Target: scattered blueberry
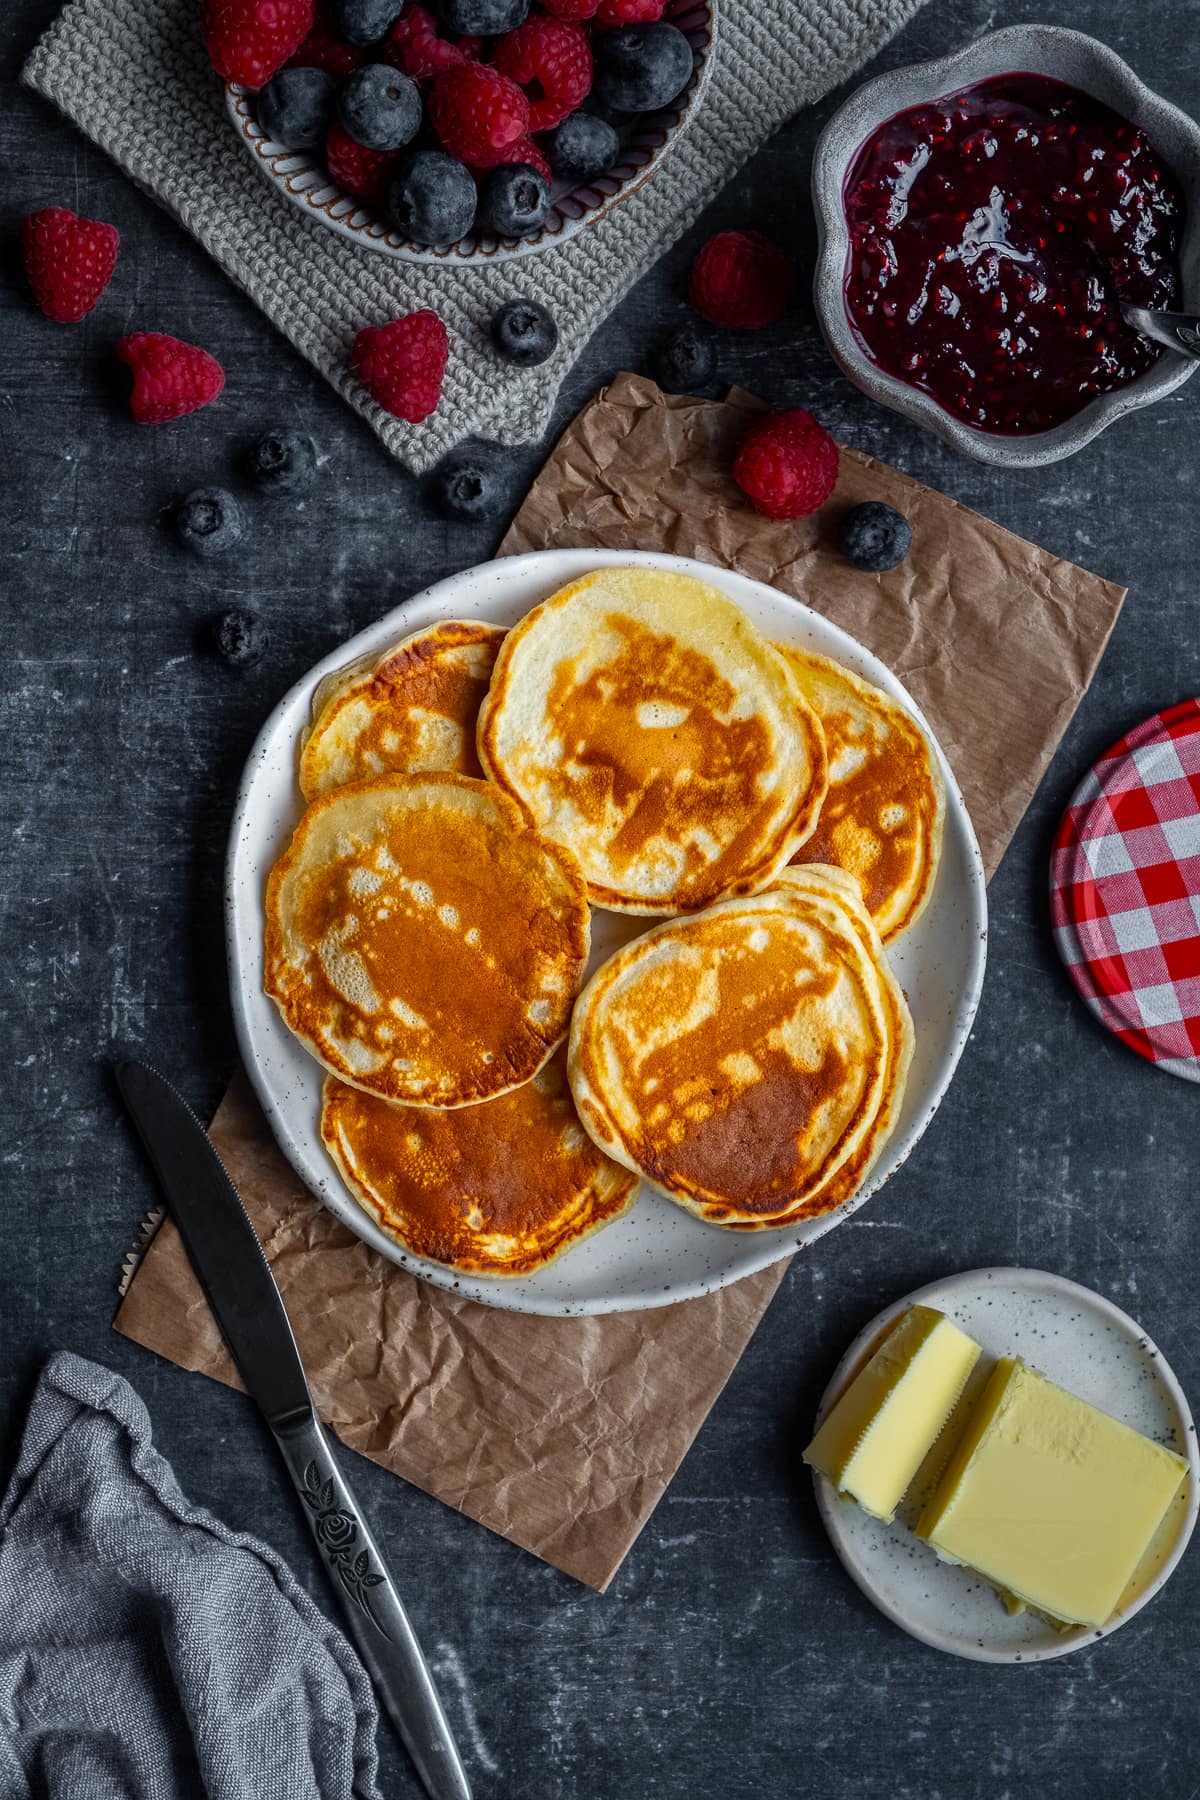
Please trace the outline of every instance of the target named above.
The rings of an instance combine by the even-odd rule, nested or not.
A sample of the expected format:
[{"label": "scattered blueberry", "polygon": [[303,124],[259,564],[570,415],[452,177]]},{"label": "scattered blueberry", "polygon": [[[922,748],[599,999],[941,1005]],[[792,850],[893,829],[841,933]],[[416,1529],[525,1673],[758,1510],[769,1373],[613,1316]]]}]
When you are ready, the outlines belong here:
[{"label": "scattered blueberry", "polygon": [[687,85],[693,70],[693,52],[685,36],[672,24],[661,22],[627,26],[598,36],[594,45],[596,57],[595,93],[600,102],[627,112],[653,111],[667,105]]},{"label": "scattered blueberry", "polygon": [[328,72],[315,68],[283,68],[260,91],[257,100],[257,123],[270,139],[291,149],[315,147],[323,140],[333,109],[335,94],[334,82]]},{"label": "scattered blueberry", "polygon": [[548,310],[532,300],[516,299],[506,303],[492,318],[491,335],[494,346],[507,360],[520,367],[533,367],[545,362],[557,346],[559,333],[556,322]]},{"label": "scattered blueberry", "polygon": [[310,435],[301,431],[280,428],[265,433],[256,440],[246,457],[246,473],[257,486],[267,493],[294,493],[308,489],[316,479],[319,458],[316,444]]},{"label": "scattered blueberry", "polygon": [[396,171],[390,194],[390,215],[394,224],[413,242],[424,245],[447,245],[457,242],[471,227],[477,204],[476,184],[468,169],[456,158],[438,150],[419,150],[405,157]]},{"label": "scattered blueberry", "polygon": [[399,149],[415,136],[421,124],[422,108],[419,91],[415,83],[400,71],[386,64],[369,64],[351,73],[337,93],[338,116],[347,133],[364,147],[383,152]]},{"label": "scattered blueberry", "polygon": [[610,123],[588,112],[576,111],[568,116],[549,136],[547,155],[556,175],[573,182],[589,180],[611,169],[621,149],[618,134]]},{"label": "scattered blueberry", "polygon": [[174,528],[181,542],[197,555],[205,558],[221,554],[233,547],[242,537],[244,530],[244,515],[235,497],[225,490],[217,488],[199,488],[185,495],[176,505],[173,515]]},{"label": "scattered blueberry", "polygon": [[436,12],[443,29],[451,34],[490,36],[504,34],[522,23],[529,12],[530,0],[436,0]]},{"label": "scattered blueberry", "polygon": [[248,668],[259,662],[265,653],[269,643],[269,635],[265,624],[254,614],[235,608],[222,613],[214,620],[212,629],[213,645],[218,656],[231,668]]},{"label": "scattered blueberry", "polygon": [[677,330],[660,345],[655,357],[654,370],[659,387],[668,392],[682,394],[695,393],[711,384],[716,374],[717,356],[713,340],[689,324]]},{"label": "scattered blueberry", "polygon": [[482,225],[503,237],[521,237],[533,235],[544,223],[550,204],[550,187],[544,176],[528,164],[514,163],[502,165],[487,172],[479,196],[479,215]]},{"label": "scattered blueberry", "polygon": [[356,46],[367,47],[381,40],[390,30],[404,8],[404,0],[329,0],[328,11],[329,27],[335,35]]},{"label": "scattered blueberry", "polygon": [[432,494],[438,508],[446,517],[467,522],[479,522],[493,518],[506,508],[509,493],[502,477],[500,460],[485,447],[456,452],[442,463],[431,479]]},{"label": "scattered blueberry", "polygon": [[873,573],[885,572],[897,566],[908,555],[912,542],[912,529],[904,514],[882,503],[867,502],[850,509],[843,519],[838,533],[841,551],[856,568]]}]

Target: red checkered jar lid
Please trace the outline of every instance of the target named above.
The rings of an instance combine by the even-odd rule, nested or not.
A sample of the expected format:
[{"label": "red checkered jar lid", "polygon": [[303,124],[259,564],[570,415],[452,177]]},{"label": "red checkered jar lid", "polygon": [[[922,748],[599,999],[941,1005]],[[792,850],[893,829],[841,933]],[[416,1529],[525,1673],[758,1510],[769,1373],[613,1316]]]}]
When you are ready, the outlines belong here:
[{"label": "red checkered jar lid", "polygon": [[1170,1073],[1200,1082],[1200,700],[1187,700],[1149,718],[1112,746],[1079,785],[1056,835],[1051,862],[1051,914],[1057,948],[1079,993],[1104,1025],[1133,1050]]}]

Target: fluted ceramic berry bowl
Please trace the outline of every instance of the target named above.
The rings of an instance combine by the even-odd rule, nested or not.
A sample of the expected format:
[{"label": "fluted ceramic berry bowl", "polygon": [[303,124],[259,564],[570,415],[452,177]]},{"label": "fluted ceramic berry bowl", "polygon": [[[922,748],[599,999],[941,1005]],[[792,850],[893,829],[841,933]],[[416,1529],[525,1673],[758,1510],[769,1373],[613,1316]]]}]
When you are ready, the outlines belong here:
[{"label": "fluted ceramic berry bowl", "polygon": [[617,164],[604,175],[574,187],[555,181],[548,216],[537,234],[518,240],[474,229],[452,246],[421,246],[404,237],[388,220],[333,182],[319,150],[291,150],[269,138],[257,123],[255,95],[236,83],[226,83],[226,107],[238,135],[260,170],[280,194],[318,224],[368,249],[402,261],[438,267],[479,266],[526,257],[567,242],[585,228],[608,215],[653,177],[678,143],[694,117],[711,75],[717,39],[717,0],[671,0],[662,16],[684,33],[693,51],[693,71],[689,83],[668,107],[652,113],[630,116],[620,129],[621,149]]},{"label": "fluted ceramic berry bowl", "polygon": [[941,59],[887,71],[854,91],[825,126],[813,156],[812,189],[819,243],[814,285],[815,310],[829,349],[847,377],[874,399],[935,432],[954,448],[981,461],[1010,469],[1046,465],[1075,453],[1123,415],[1171,396],[1196,372],[1195,359],[1166,353],[1135,379],[1101,393],[1062,423],[1017,435],[1004,435],[967,424],[924,389],[903,381],[873,360],[852,322],[845,297],[851,242],[845,204],[847,181],[860,149],[885,122],[906,111],[996,77],[1015,73],[1052,78],[1082,91],[1145,132],[1175,177],[1185,203],[1178,251],[1182,286],[1176,306],[1194,314],[1200,307],[1200,124],[1147,87],[1112,49],[1079,31],[1033,23],[1014,26],[980,37]]}]

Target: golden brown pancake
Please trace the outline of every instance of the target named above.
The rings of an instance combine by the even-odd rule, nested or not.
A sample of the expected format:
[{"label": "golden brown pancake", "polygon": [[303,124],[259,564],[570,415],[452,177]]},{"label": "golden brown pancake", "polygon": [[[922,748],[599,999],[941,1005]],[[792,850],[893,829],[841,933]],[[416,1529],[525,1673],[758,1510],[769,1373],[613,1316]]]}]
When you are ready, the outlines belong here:
[{"label": "golden brown pancake", "polygon": [[475,747],[476,720],[504,630],[482,622],[447,621],[421,630],[383,652],[360,658],[323,679],[313,698],[312,721],[301,742],[299,781],[306,800],[353,781],[386,774],[442,770],[478,777],[482,774]]},{"label": "golden brown pancake", "polygon": [[876,933],[844,905],[843,874],[837,870],[820,895],[787,878],[758,896],[718,903],[704,913],[664,923],[620,951],[596,972],[576,1004],[567,1063],[579,1117],[600,1148],[709,1223],[760,1226],[784,1221],[830,1186],[871,1139],[882,1107],[891,1106],[896,1077],[894,1017]]},{"label": "golden brown pancake", "polygon": [[887,694],[829,658],[779,644],[806,699],[822,721],[828,749],[829,785],[817,824],[795,860],[840,865],[860,882],[869,911],[885,943],[915,921],[928,902],[940,858],[945,800],[944,783],[937,757],[911,715]]},{"label": "golden brown pancake", "polygon": [[311,803],[270,877],[267,894],[265,987],[294,1033],[330,1072],[367,1092],[412,1105],[452,1108],[490,1099],[532,1079],[564,1036],[587,959],[590,933],[584,882],[574,858],[530,829],[513,803],[487,783],[445,773],[385,777],[335,790]]},{"label": "golden brown pancake", "polygon": [[567,1084],[563,1049],[531,1081],[484,1105],[439,1112],[393,1105],[328,1077],[324,1086],[321,1135],[349,1190],[383,1230],[411,1252],[467,1272],[492,1276],[527,1276],[627,1211],[635,1195],[636,1177],[604,1156],[580,1127]]},{"label": "golden brown pancake", "polygon": [[889,1046],[884,1090],[872,1126],[839,1169],[809,1198],[780,1214],[751,1225],[735,1222],[730,1228],[744,1230],[783,1225],[830,1211],[857,1192],[891,1136],[898,1119],[914,1047],[913,1025],[904,994],[884,958],[881,941],[864,905],[856,879],[834,866],[798,863],[781,872],[776,885],[790,885],[799,893],[806,894],[815,905],[833,901],[850,914],[881,973],[889,1021]]},{"label": "golden brown pancake", "polygon": [[760,636],[742,610],[717,589],[691,577],[639,567],[615,567],[587,574],[530,612],[505,638],[479,718],[478,754],[490,778],[520,805],[531,824],[578,855],[594,905],[641,914],[696,912],[719,898],[762,889],[812,832],[827,784],[822,730],[777,652]]}]

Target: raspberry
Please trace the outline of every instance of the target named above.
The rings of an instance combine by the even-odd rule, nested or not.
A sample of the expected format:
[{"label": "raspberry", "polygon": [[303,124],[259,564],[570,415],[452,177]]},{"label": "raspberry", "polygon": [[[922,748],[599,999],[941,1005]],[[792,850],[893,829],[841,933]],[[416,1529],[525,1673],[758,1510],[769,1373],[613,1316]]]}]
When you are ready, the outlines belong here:
[{"label": "raspberry", "polygon": [[837,481],[839,454],[835,441],[807,410],[797,408],[770,414],[752,424],[744,436],[733,463],[733,478],[761,514],[774,519],[791,519],[815,511],[829,496]]},{"label": "raspberry", "polygon": [[133,384],[129,402],[132,417],[138,424],[159,424],[174,420],[200,409],[219,397],[226,378],[220,364],[206,351],[159,332],[140,332],[120,339],[115,346],[117,358],[133,370]]},{"label": "raspberry", "polygon": [[594,16],[596,25],[607,28],[614,28],[626,25],[657,22],[665,12],[666,0],[600,0]]},{"label": "raspberry", "polygon": [[530,131],[552,130],[580,105],[591,89],[593,72],[592,53],[582,26],[536,13],[496,43],[492,65],[523,87],[528,95]]},{"label": "raspberry", "polygon": [[413,80],[426,80],[445,70],[478,60],[483,41],[476,37],[463,37],[456,41],[440,36],[434,15],[425,7],[409,0],[402,15],[393,28],[382,52],[384,59],[399,68]]},{"label": "raspberry", "polygon": [[254,91],[263,86],[302,45],[314,25],[314,0],[201,0],[200,23],[208,51],[217,73]]},{"label": "raspberry", "polygon": [[694,310],[711,323],[728,328],[757,329],[774,321],[784,312],[791,297],[797,275],[792,261],[770,240],[758,232],[726,231],[711,238],[699,251],[692,266],[689,285],[689,301]]},{"label": "raspberry", "polygon": [[[532,137],[524,137],[509,146],[504,157],[504,163],[522,164],[533,169],[549,183],[553,180],[551,168],[545,156]],[[489,167],[502,165],[488,164],[473,164],[472,169],[480,174],[485,173]]]},{"label": "raspberry", "polygon": [[448,351],[446,326],[432,310],[421,310],[380,326],[366,327],[357,334],[353,354],[354,367],[373,398],[385,410],[414,424],[422,422],[438,405]]},{"label": "raspberry", "polygon": [[24,220],[21,232],[21,257],[24,271],[35,301],[45,316],[57,322],[77,322],[91,312],[107,287],[115,267],[120,239],[119,232],[110,224],[81,218],[67,209],[54,207],[35,212]]},{"label": "raspberry", "polygon": [[434,79],[429,100],[429,115],[435,131],[444,148],[464,162],[479,168],[489,168],[510,161],[514,144],[529,133],[529,103],[522,89],[499,70],[480,64],[469,63],[442,73]]},{"label": "raspberry", "polygon": [[366,52],[339,39],[324,24],[317,22],[286,66],[293,67],[309,67],[322,69],[336,81],[343,80],[366,62]]},{"label": "raspberry", "polygon": [[555,18],[573,21],[590,19],[596,11],[600,0],[542,0],[544,11]]},{"label": "raspberry", "polygon": [[391,181],[400,153],[396,151],[383,152],[372,150],[358,143],[337,120],[331,124],[325,143],[325,160],[334,183],[366,203],[374,211],[381,212],[386,209]]}]

